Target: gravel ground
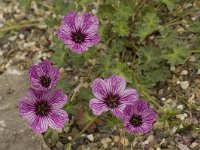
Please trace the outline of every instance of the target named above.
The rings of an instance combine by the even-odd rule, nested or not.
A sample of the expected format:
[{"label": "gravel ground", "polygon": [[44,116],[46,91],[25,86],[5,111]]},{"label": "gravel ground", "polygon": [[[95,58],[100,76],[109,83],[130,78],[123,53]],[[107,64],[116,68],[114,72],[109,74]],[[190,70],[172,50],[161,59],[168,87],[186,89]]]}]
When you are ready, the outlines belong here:
[{"label": "gravel ground", "polygon": [[[131,149],[130,144],[132,145],[132,149],[139,150],[193,150],[200,150],[200,135],[199,137],[200,119],[199,107],[200,105],[200,70],[195,69],[194,65],[200,61],[195,56],[191,56],[187,63],[184,65],[175,67],[171,67],[171,74],[166,83],[157,87],[154,91],[154,96],[162,106],[179,109],[180,113],[171,118],[174,125],[169,124],[167,125],[161,122],[156,122],[152,131],[144,136],[139,135],[135,137],[132,143],[123,135],[123,131],[116,127],[112,129],[103,127],[103,125],[98,127],[98,132],[94,133],[85,133],[77,140],[72,149],[81,150],[110,150]],[[45,11],[34,2],[32,2],[31,9],[26,12],[20,8],[19,3],[16,1],[3,0],[5,1],[0,1],[0,29],[21,22],[25,22],[30,21],[30,18],[35,20],[31,25],[24,27],[20,27],[16,30],[8,30],[5,32],[0,32],[0,75],[5,72],[9,74],[23,74],[31,64],[37,63],[43,59],[50,58],[53,52],[51,49],[52,36],[54,32],[54,28],[49,28],[42,20],[46,19],[50,17],[54,18],[56,14],[53,14],[49,11]],[[74,122],[71,121],[72,126],[66,126],[60,133],[60,139],[52,149],[53,150],[64,150],[64,145],[70,142],[72,139],[79,131]],[[71,82],[76,82],[78,77],[77,73],[74,78],[73,74],[68,78],[73,79]],[[46,140],[47,144],[51,145],[51,140]],[[193,110],[190,106],[194,106]],[[69,67],[68,70],[72,70]],[[194,126],[197,130],[194,130]]]}]

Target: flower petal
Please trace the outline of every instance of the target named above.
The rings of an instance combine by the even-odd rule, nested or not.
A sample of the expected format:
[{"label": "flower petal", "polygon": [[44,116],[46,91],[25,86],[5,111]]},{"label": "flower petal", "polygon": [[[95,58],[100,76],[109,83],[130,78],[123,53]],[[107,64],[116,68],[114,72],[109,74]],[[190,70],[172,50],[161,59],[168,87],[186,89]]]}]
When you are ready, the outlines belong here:
[{"label": "flower petal", "polygon": [[94,80],[92,85],[91,88],[92,86],[92,91],[95,97],[99,99],[103,99],[106,98],[109,93],[108,94],[106,83],[103,79],[98,78]]},{"label": "flower petal", "polygon": [[81,15],[77,15],[75,18],[75,24],[76,30],[78,30],[82,28],[84,23],[84,17],[81,13]]},{"label": "flower petal", "polygon": [[85,13],[84,15],[83,13],[83,18],[84,20],[82,26],[82,31],[87,34],[89,35],[93,35],[97,33],[98,31],[98,29],[99,21],[97,17],[92,15],[91,13]]},{"label": "flower petal", "polygon": [[62,26],[65,31],[75,31],[76,30],[75,27],[75,18],[79,15],[75,12],[69,12],[68,14],[63,17],[62,22]]},{"label": "flower petal", "polygon": [[115,95],[121,95],[121,93],[123,93],[125,89],[126,85],[126,81],[124,77],[115,75],[112,75],[112,76],[106,79],[106,83],[107,81],[109,91]]},{"label": "flower petal", "polygon": [[33,101],[37,102],[39,99],[40,101],[43,91],[36,90],[32,88],[29,88],[27,91],[27,93],[29,97],[30,100]]},{"label": "flower petal", "polygon": [[144,134],[148,132],[152,129],[152,124],[146,123],[147,122],[144,123],[140,126],[136,128],[138,132],[140,132]]},{"label": "flower petal", "polygon": [[134,110],[134,114],[141,115],[143,112],[144,111],[148,109],[149,109],[146,102],[142,100],[137,100],[139,101],[136,101],[134,105],[134,109],[132,110]]},{"label": "flower petal", "polygon": [[134,106],[132,105],[126,105],[126,107],[125,107],[123,112],[124,114],[124,120],[129,121],[132,116],[134,112],[133,109],[134,111]]},{"label": "flower petal", "polygon": [[124,113],[123,112],[126,106],[127,105],[121,104],[123,105],[120,105],[116,108],[111,109],[111,112],[117,117],[123,119],[124,117]]},{"label": "flower petal", "polygon": [[28,122],[31,122],[35,117],[35,109],[34,107],[35,101],[32,100],[34,99],[25,98],[21,98],[19,102],[19,111],[20,115],[26,119],[27,119]]},{"label": "flower petal", "polygon": [[58,129],[63,128],[65,123],[69,121],[69,119],[68,115],[64,110],[54,109],[48,116],[48,125],[52,128],[54,129]]},{"label": "flower petal", "polygon": [[129,122],[125,122],[125,125],[124,125],[126,129],[130,132],[134,134],[137,132],[137,128],[136,128]]},{"label": "flower petal", "polygon": [[60,76],[60,72],[57,68],[53,67],[50,68],[49,76],[51,79],[51,85],[56,84],[58,81]]},{"label": "flower petal", "polygon": [[94,97],[91,101],[90,99],[89,105],[90,109],[92,109],[93,114],[96,115],[100,115],[104,112],[105,112],[109,110],[105,103],[104,104],[103,100],[99,100],[95,98]]},{"label": "flower petal", "polygon": [[70,46],[70,49],[75,52],[80,54],[88,50],[88,47],[83,44],[75,43],[74,45]]},{"label": "flower petal", "polygon": [[67,45],[72,44],[68,42],[71,41],[72,41],[71,35],[71,31],[66,30],[62,27],[60,27],[56,30],[58,31],[56,32],[59,38],[65,42],[65,44],[69,44]]},{"label": "flower petal", "polygon": [[152,123],[156,120],[156,114],[153,110],[149,109],[145,109],[147,110],[144,110],[141,114],[142,117],[145,122]]},{"label": "flower petal", "polygon": [[67,102],[67,94],[66,96],[62,90],[57,88],[58,89],[54,89],[47,91],[49,92],[44,92],[43,96],[42,94],[42,99],[47,101],[53,108],[62,108]]},{"label": "flower petal", "polygon": [[36,132],[38,133],[42,133],[46,131],[48,128],[47,122],[48,123],[45,117],[41,117],[37,116],[31,124],[32,129]]},{"label": "flower petal", "polygon": [[96,34],[92,36],[87,36],[85,40],[85,44],[84,42],[85,46],[90,47],[91,47],[96,44],[100,42],[100,36],[97,34]]},{"label": "flower petal", "polygon": [[139,96],[138,92],[134,89],[126,89],[124,92],[123,91],[120,99],[120,103],[123,103],[129,105],[133,105],[135,102],[136,101],[138,100]]}]

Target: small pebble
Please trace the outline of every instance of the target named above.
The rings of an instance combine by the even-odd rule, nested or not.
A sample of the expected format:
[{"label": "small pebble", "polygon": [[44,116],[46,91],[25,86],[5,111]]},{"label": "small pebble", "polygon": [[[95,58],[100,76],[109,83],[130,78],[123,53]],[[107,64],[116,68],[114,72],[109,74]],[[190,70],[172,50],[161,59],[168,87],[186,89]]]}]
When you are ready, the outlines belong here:
[{"label": "small pebble", "polygon": [[198,69],[197,73],[199,76],[200,73],[200,69]]},{"label": "small pebble", "polygon": [[123,146],[128,146],[129,144],[129,140],[126,138],[122,137],[120,141]]},{"label": "small pebble", "polygon": [[65,146],[60,142],[57,142],[56,145],[57,148],[61,149]]},{"label": "small pebble", "polygon": [[173,66],[171,66],[170,69],[173,73],[174,72],[176,68]]},{"label": "small pebble", "polygon": [[178,148],[181,150],[190,150],[186,145],[180,144],[179,143]]},{"label": "small pebble", "polygon": [[18,36],[11,36],[10,38],[9,36],[9,41],[15,41],[17,37]]},{"label": "small pebble", "polygon": [[87,134],[87,138],[92,142],[94,141],[94,137],[93,134],[89,134],[88,136]]},{"label": "small pebble", "polygon": [[188,73],[188,71],[186,70],[182,70],[181,73],[181,75],[187,75]]},{"label": "small pebble", "polygon": [[199,144],[195,142],[194,142],[188,147],[193,148],[194,148]]},{"label": "small pebble", "polygon": [[25,35],[24,37],[24,34],[19,34],[19,38],[22,39],[24,39]]},{"label": "small pebble", "polygon": [[189,87],[189,82],[187,81],[181,81],[180,84],[182,89],[185,90]]},{"label": "small pebble", "polygon": [[66,133],[68,133],[70,129],[69,127],[64,127],[65,134]]},{"label": "small pebble", "polygon": [[72,140],[72,137],[70,136],[69,135],[67,139],[70,141]]},{"label": "small pebble", "polygon": [[161,98],[162,101],[165,101],[167,99],[165,98]]},{"label": "small pebble", "polygon": [[184,106],[181,104],[177,106],[178,109],[183,110]]},{"label": "small pebble", "polygon": [[114,142],[118,142],[120,138],[118,137],[120,136],[114,136],[113,138]]},{"label": "small pebble", "polygon": [[196,61],[196,57],[192,55],[191,57],[190,55],[189,61],[191,62],[195,62]]},{"label": "small pebble", "polygon": [[181,120],[185,120],[185,118],[186,118],[184,114],[180,114],[176,115],[177,118]]}]

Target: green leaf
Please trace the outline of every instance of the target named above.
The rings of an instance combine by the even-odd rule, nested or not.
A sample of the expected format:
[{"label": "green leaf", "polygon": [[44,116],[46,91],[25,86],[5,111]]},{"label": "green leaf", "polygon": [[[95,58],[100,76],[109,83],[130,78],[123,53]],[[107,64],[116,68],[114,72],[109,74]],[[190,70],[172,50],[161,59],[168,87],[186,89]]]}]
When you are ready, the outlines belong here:
[{"label": "green leaf", "polygon": [[116,125],[122,126],[122,121],[118,118],[117,117],[112,115],[108,113],[107,117],[105,118],[104,118],[107,123],[106,125],[109,127],[114,127]]},{"label": "green leaf", "polygon": [[166,49],[163,53],[162,57],[168,61],[168,63],[170,63],[172,65],[182,64],[185,63],[185,62],[187,58],[190,54],[190,52],[186,47],[186,45],[178,44],[171,49]]},{"label": "green leaf", "polygon": [[47,139],[51,137],[52,133],[52,129],[51,128],[47,128],[49,129],[45,132],[44,137],[44,139]]},{"label": "green leaf", "polygon": [[57,49],[53,55],[52,58],[51,58],[54,63],[61,67],[67,66],[66,65],[66,55],[65,51],[61,49]]},{"label": "green leaf", "polygon": [[132,83],[132,76],[133,72],[132,69],[127,66],[123,63],[119,63],[111,69],[113,73],[114,73],[121,76],[125,77],[127,82]]},{"label": "green leaf", "polygon": [[191,32],[198,33],[199,35],[200,31],[200,19],[198,19],[198,20],[194,22],[194,25],[193,23],[189,29]]},{"label": "green leaf", "polygon": [[113,6],[108,4],[109,5],[100,5],[99,10],[97,16],[102,19],[109,19],[109,20],[113,19],[114,15],[116,11],[114,7]]},{"label": "green leaf", "polygon": [[56,130],[52,130],[51,139],[52,145],[54,145],[58,142],[59,138],[58,132]]},{"label": "green leaf", "polygon": [[162,0],[163,3],[167,5],[168,9],[171,11],[176,8],[179,1],[180,0]]},{"label": "green leaf", "polygon": [[62,90],[66,92],[70,91],[70,85],[69,85],[67,80],[65,79],[63,79],[59,81],[57,86],[62,89]]},{"label": "green leaf", "polygon": [[116,33],[118,33],[118,35],[123,37],[124,36],[128,36],[129,35],[129,31],[130,29],[128,25],[128,22],[124,21],[116,21],[117,23],[113,25],[112,31]]},{"label": "green leaf", "polygon": [[167,28],[163,30],[160,30],[161,36],[157,39],[155,40],[156,44],[158,44],[160,48],[172,48],[179,43],[178,36],[176,32],[175,30],[174,32],[174,30],[170,28]]},{"label": "green leaf", "polygon": [[118,21],[119,20],[127,21],[129,17],[131,17],[133,13],[133,11],[130,5],[127,5],[122,2],[123,3],[120,3],[119,7],[116,8],[117,11],[116,11],[115,15]]},{"label": "green leaf", "polygon": [[24,10],[25,8],[25,11],[28,11],[30,7],[31,3],[31,0],[19,0],[20,7],[21,6],[22,6]]},{"label": "green leaf", "polygon": [[65,15],[67,12],[76,10],[76,7],[75,3],[69,2],[67,2],[63,0],[56,0],[54,1],[53,2],[53,7],[55,8],[56,14]]},{"label": "green leaf", "polygon": [[140,22],[136,23],[136,35],[141,38],[140,39],[142,42],[145,38],[156,30],[158,29],[159,23],[160,21],[158,17],[155,13],[151,12],[149,13],[148,13],[143,17],[142,22]]},{"label": "green leaf", "polygon": [[96,2],[93,0],[78,0],[78,3],[81,5],[87,5],[91,3],[92,5],[92,2]]},{"label": "green leaf", "polygon": [[158,68],[152,69],[149,71],[145,71],[143,74],[146,76],[151,78],[155,83],[159,81],[163,82],[164,81],[166,80],[169,73],[169,69],[168,68],[163,66],[162,68],[161,66]]},{"label": "green leaf", "polygon": [[137,54],[139,58],[138,60],[139,66],[142,70],[147,70],[151,68],[155,68],[159,66],[160,62],[162,61],[161,54],[159,49],[155,47],[141,47],[143,48],[139,48],[137,52]]},{"label": "green leaf", "polygon": [[63,109],[70,114],[75,115],[77,110],[78,110],[78,105],[73,104],[75,103],[70,102],[66,104]]},{"label": "green leaf", "polygon": [[82,100],[83,100],[83,99],[88,101],[88,100],[92,99],[93,95],[90,88],[87,88],[84,87],[80,88],[80,89],[78,93],[77,92],[77,97]]}]

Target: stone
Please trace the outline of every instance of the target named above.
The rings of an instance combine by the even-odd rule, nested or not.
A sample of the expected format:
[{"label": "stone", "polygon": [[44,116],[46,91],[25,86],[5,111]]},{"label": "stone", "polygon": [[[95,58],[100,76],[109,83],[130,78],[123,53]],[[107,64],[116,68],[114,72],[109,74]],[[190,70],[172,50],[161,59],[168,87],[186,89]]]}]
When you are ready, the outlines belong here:
[{"label": "stone", "polygon": [[178,109],[183,110],[184,106],[181,104],[177,106]]},{"label": "stone", "polygon": [[197,142],[193,142],[189,147],[191,148],[195,148],[198,144]]},{"label": "stone", "polygon": [[87,138],[92,142],[94,141],[94,137],[93,134],[89,134],[88,136],[87,134]]},{"label": "stone", "polygon": [[70,141],[72,140],[72,137],[70,136],[69,135],[67,139]]},{"label": "stone", "polygon": [[[0,149],[3,150],[50,150],[44,141],[42,135],[34,132],[32,130],[29,126],[25,119],[19,116],[18,109],[18,102],[20,97],[25,96],[26,96],[26,91],[29,86],[27,76],[20,75],[16,75],[2,74],[0,77],[0,95],[2,96],[2,100],[0,102],[0,144]],[[9,94],[6,93],[7,89],[13,89],[14,91],[13,93]]]},{"label": "stone", "polygon": [[113,141],[109,138],[103,138],[102,140],[101,138],[101,142],[103,145],[104,149],[107,149],[108,148],[108,144]]},{"label": "stone", "polygon": [[118,136],[113,136],[114,143],[115,141],[117,143],[119,141],[120,137]]},{"label": "stone", "polygon": [[175,116],[177,117],[177,118],[181,120],[185,120],[186,116],[183,114],[179,114]]},{"label": "stone", "polygon": [[197,73],[199,76],[200,73],[200,69],[198,69]]},{"label": "stone", "polygon": [[16,35],[14,36],[9,37],[9,41],[15,41],[17,37]]},{"label": "stone", "polygon": [[127,146],[129,145],[129,140],[127,139],[128,138],[122,137],[120,141],[121,144],[126,147]]},{"label": "stone", "polygon": [[187,145],[180,144],[179,143],[178,148],[181,150],[189,150],[191,149],[186,146]]},{"label": "stone", "polygon": [[193,54],[191,57],[190,55],[189,61],[192,62],[196,62],[196,58]]},{"label": "stone", "polygon": [[181,75],[187,75],[188,73],[188,71],[186,70],[182,70],[181,73]]},{"label": "stone", "polygon": [[173,73],[174,72],[176,68],[173,66],[171,66],[170,69]]},{"label": "stone", "polygon": [[24,39],[25,35],[24,37],[24,34],[19,34],[19,38],[22,39]]},{"label": "stone", "polygon": [[64,146],[61,142],[57,142],[56,145],[57,148],[62,149],[64,148]]},{"label": "stone", "polygon": [[186,90],[189,86],[189,82],[187,81],[182,81],[181,80],[180,85],[183,90]]}]

